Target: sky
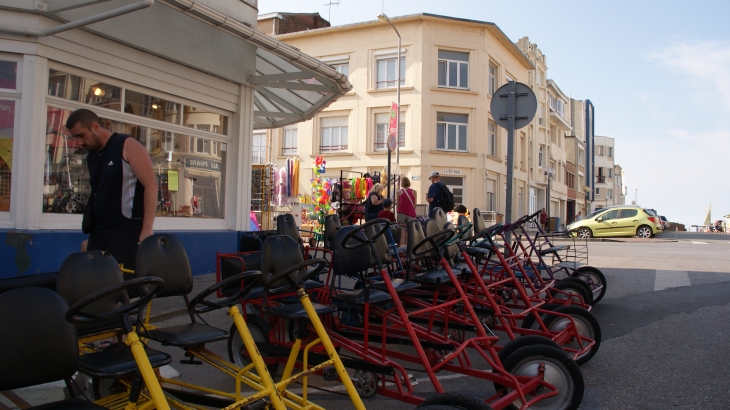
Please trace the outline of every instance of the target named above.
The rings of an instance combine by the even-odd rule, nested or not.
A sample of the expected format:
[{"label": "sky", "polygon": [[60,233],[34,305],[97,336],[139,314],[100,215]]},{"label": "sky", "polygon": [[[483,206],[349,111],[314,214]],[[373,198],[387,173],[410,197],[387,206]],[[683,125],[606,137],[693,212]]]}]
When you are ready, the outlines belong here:
[{"label": "sky", "polygon": [[[639,205],[655,209],[670,220],[688,225],[703,224],[706,209],[711,203],[713,221],[730,212],[730,160],[730,24],[726,21],[730,15],[730,1],[657,1],[635,0],[590,1],[458,0],[444,1],[422,0],[339,0],[339,5],[331,6],[331,24],[338,25],[374,20],[383,11],[390,17],[421,13],[431,13],[496,23],[513,42],[526,35],[547,55],[548,77],[556,82],[562,91],[576,99],[590,99],[595,107],[595,134],[615,138],[615,160],[624,170],[628,204],[636,198]],[[259,12],[318,12],[327,20],[330,13],[329,0],[259,0]]]}]

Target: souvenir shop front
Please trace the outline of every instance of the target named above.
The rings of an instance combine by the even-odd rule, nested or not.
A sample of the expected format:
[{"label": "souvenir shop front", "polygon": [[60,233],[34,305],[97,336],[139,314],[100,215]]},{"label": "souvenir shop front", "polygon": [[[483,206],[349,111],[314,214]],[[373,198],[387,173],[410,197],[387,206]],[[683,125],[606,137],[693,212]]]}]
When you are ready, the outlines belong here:
[{"label": "souvenir shop front", "polygon": [[[174,232],[185,244],[195,274],[215,271],[215,251],[236,251],[240,232],[250,230],[252,203],[256,208],[256,170],[251,167],[252,130],[278,127],[306,120],[352,88],[346,77],[319,61],[250,28],[256,24],[257,10],[245,0],[170,0],[144,3],[150,7],[116,13],[118,2],[87,2],[87,6],[55,10],[46,2],[9,1],[0,6],[0,243],[0,261],[4,267],[0,277],[56,271],[67,254],[77,251],[85,236],[80,232],[81,216],[90,192],[85,150],[66,136],[65,122],[72,111],[83,107],[95,111],[109,130],[131,135],[147,148],[159,183],[155,232]],[[264,203],[286,203],[298,197],[297,184],[282,183],[278,170],[268,173],[273,190]],[[286,173],[287,181],[298,178],[293,165]]]}]

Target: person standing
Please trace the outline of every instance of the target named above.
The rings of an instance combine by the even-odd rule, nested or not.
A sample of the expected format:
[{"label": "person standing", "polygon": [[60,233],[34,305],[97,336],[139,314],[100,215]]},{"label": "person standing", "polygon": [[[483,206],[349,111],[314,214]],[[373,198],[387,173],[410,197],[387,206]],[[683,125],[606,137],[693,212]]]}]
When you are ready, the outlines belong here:
[{"label": "person standing", "polygon": [[542,207],[539,217],[540,224],[543,230],[546,231],[547,215],[547,214],[544,207],[543,209]]},{"label": "person standing", "polygon": [[112,255],[116,260],[127,268],[135,268],[138,243],[153,234],[153,226],[157,204],[158,184],[147,149],[130,135],[114,133],[101,126],[101,121],[95,113],[86,109],[79,109],[71,114],[65,124],[70,135],[88,151],[87,162],[92,190],[92,221],[86,250],[101,250]]},{"label": "person standing", "polygon": [[436,171],[433,171],[430,176],[429,179],[432,183],[429,188],[427,194],[427,201],[429,204],[429,216],[435,207],[441,207],[441,185],[444,185],[440,181],[440,173]]},{"label": "person standing", "polygon": [[575,221],[580,221],[582,219],[581,212],[578,212],[578,213],[575,218]]},{"label": "person standing", "polygon": [[401,188],[397,194],[397,201],[398,205],[397,212],[397,222],[403,225],[407,224],[411,220],[417,217],[415,205],[416,205],[417,191],[410,188],[411,184],[410,179],[404,176],[401,180]]},{"label": "person standing", "polygon": [[380,211],[384,209],[383,205],[384,199],[382,193],[384,189],[383,185],[378,183],[374,185],[368,194],[365,203],[365,216],[366,222],[377,218]]}]

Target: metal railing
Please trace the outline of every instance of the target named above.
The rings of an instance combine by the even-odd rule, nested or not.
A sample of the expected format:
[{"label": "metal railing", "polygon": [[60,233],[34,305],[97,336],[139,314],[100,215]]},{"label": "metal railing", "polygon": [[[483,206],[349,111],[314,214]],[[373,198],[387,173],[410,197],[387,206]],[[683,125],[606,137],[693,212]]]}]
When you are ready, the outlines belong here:
[{"label": "metal railing", "polygon": [[605,183],[606,181],[606,176],[596,176],[596,183]]}]

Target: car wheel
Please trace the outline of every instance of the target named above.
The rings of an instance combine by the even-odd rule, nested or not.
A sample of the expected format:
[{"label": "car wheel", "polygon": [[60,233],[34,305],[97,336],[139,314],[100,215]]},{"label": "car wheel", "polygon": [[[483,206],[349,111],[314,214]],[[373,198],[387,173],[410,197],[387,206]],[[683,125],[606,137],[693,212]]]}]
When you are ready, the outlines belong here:
[{"label": "car wheel", "polygon": [[652,229],[648,226],[647,225],[643,225],[638,228],[637,229],[636,236],[642,238],[650,238],[654,236]]},{"label": "car wheel", "polygon": [[577,233],[578,237],[582,239],[588,239],[592,237],[593,236],[592,231],[588,228],[583,227],[585,228],[580,228]]}]

